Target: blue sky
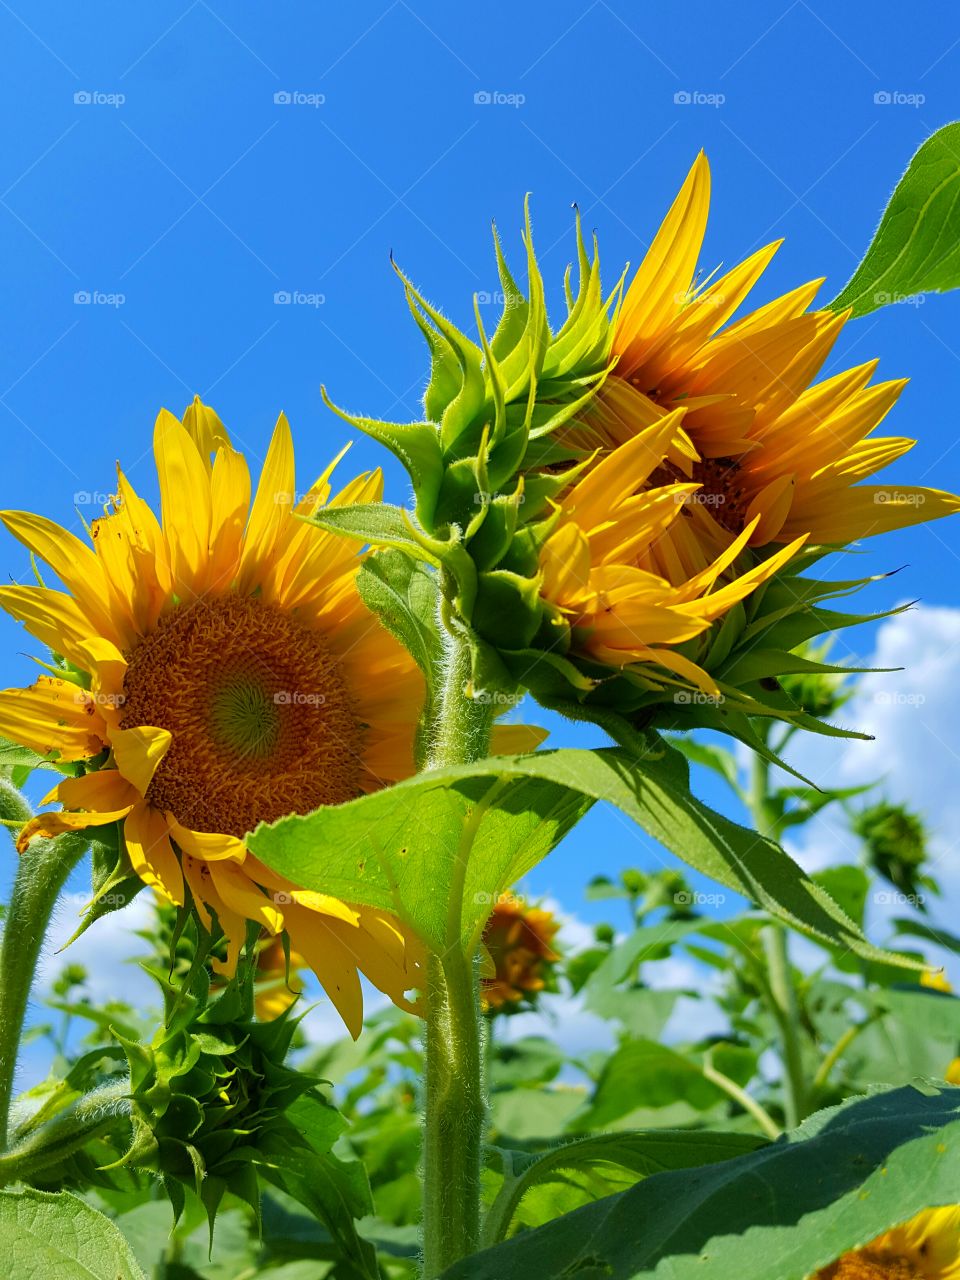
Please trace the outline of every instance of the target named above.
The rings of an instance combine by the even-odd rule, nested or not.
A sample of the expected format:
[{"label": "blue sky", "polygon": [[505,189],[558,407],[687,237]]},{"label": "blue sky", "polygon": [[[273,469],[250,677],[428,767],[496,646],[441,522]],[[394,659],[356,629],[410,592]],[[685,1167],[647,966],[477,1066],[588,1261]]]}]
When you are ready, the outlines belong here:
[{"label": "blue sky", "polygon": [[[755,295],[759,302],[812,277],[826,276],[825,300],[841,288],[865,247],[891,187],[924,136],[959,114],[960,20],[953,4],[928,3],[924,23],[906,22],[894,3],[629,5],[623,1],[457,7],[423,0],[344,5],[192,0],[145,5],[16,1],[0,5],[0,31],[7,57],[0,98],[6,121],[0,189],[0,243],[7,299],[0,350],[0,424],[6,443],[0,505],[36,509],[74,527],[111,487],[117,457],[144,494],[155,494],[149,435],[160,405],[179,412],[196,391],[213,403],[246,449],[259,459],[280,408],[291,417],[306,482],[348,438],[347,428],[320,403],[321,380],[340,403],[374,416],[414,419],[426,372],[425,353],[387,259],[390,251],[430,298],[470,329],[473,293],[497,289],[488,227],[495,218],[516,260],[524,192],[532,191],[535,237],[555,305],[572,248],[572,201],[598,233],[608,282],[642,253],[699,147],[707,148],[714,176],[713,214],[702,264],[733,264],[762,242],[788,238]],[[960,387],[959,296],[897,306],[847,327],[827,371],[878,355],[884,376],[913,378],[892,419],[894,433],[917,435],[919,446],[892,474],[903,481],[960,487],[954,404]],[[869,598],[877,610],[916,595],[931,607],[954,605],[960,523],[910,531],[869,543],[863,572],[910,566]],[[658,863],[651,844],[610,814],[597,812],[531,880],[575,907],[603,848],[605,867]],[[32,678],[24,633],[5,619],[0,622],[0,676],[11,685]],[[390,497],[404,499],[404,477],[370,443],[357,440],[349,468],[385,464]],[[4,577],[23,578],[26,556],[4,535],[0,555]],[[876,641],[867,629],[858,650],[868,656]],[[561,729],[555,741],[585,740]]]}]

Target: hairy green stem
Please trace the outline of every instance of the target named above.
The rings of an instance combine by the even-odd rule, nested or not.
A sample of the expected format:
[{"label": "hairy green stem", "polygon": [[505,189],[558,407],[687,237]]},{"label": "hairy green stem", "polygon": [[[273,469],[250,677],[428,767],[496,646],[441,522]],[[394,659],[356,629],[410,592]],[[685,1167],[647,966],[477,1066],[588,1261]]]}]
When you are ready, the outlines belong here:
[{"label": "hairy green stem", "polygon": [[[477,959],[464,950],[461,926],[462,888],[473,838],[491,796],[468,817],[456,849],[451,850],[448,916],[445,953],[429,957],[426,994],[426,1054],[422,1160],[423,1182],[423,1280],[432,1280],[448,1267],[478,1250],[480,1234],[480,1171],[486,1111]],[[470,651],[468,641],[454,631],[450,636],[444,680],[428,758],[429,768],[441,768],[480,759],[488,752],[492,713],[490,705],[470,697]]]},{"label": "hairy green stem", "polygon": [[53,1117],[25,1139],[0,1156],[0,1187],[18,1181],[29,1181],[44,1169],[60,1165],[70,1155],[84,1147],[90,1140],[111,1129],[119,1118],[129,1114],[130,1083],[127,1079],[101,1087],[81,1097],[68,1109]]},{"label": "hairy green stem", "polygon": [[[800,1035],[799,1008],[791,971],[787,933],[782,925],[772,921],[762,932],[773,1013],[780,1033],[780,1048],[784,1069],[784,1108],[787,1128],[797,1127],[807,1113],[807,1090]],[[751,814],[758,833],[777,842],[781,833],[769,803],[769,762],[758,754],[754,754],[749,798]]]},{"label": "hairy green stem", "polygon": [[[0,950],[0,1151],[7,1145],[14,1077],[26,1010],[38,960],[53,908],[67,878],[86,851],[90,841],[79,833],[36,842],[21,856],[4,923],[3,941]],[[0,779],[0,814],[7,824],[16,823],[21,825],[32,817],[29,805],[17,789],[4,779]]]}]

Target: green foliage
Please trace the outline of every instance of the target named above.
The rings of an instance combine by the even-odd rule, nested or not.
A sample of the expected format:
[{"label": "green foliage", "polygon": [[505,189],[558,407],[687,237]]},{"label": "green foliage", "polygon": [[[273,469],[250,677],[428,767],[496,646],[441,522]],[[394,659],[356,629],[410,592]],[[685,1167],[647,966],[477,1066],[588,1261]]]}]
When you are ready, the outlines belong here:
[{"label": "green foliage", "polygon": [[21,1280],[144,1280],[144,1275],[122,1233],[97,1209],[67,1192],[55,1194],[27,1189],[19,1191],[0,1191],[0,1264],[8,1276]]},{"label": "green foliage", "polygon": [[960,1196],[960,1089],[945,1087],[879,1092],[818,1113],[788,1138],[721,1163],[653,1175],[617,1196],[601,1199],[539,1229],[525,1232],[447,1271],[442,1280],[518,1280],[535,1274],[539,1280],[629,1280],[652,1272],[663,1262],[676,1280],[727,1280],[734,1275],[746,1280],[805,1280],[815,1271],[927,1207],[956,1203]]},{"label": "green foliage", "polygon": [[[254,832],[248,843],[258,858],[309,890],[332,892],[350,901],[397,910],[433,950],[441,951],[455,940],[474,944],[496,896],[539,863],[595,799],[609,801],[699,872],[757,903],[792,926],[878,962],[898,963],[897,957],[871,946],[832,900],[780,849],[708,809],[691,795],[684,761],[653,739],[641,770],[625,752],[568,749],[515,757],[501,757],[418,776],[384,791],[305,816],[290,816]],[[317,847],[326,849],[321,866],[314,855]]]},{"label": "green foliage", "polygon": [[952,122],[933,133],[919,148],[893,193],[871,243],[856,272],[829,306],[836,312],[850,307],[853,316],[862,316],[890,303],[922,301],[921,294],[955,289],[960,282],[960,123]]}]

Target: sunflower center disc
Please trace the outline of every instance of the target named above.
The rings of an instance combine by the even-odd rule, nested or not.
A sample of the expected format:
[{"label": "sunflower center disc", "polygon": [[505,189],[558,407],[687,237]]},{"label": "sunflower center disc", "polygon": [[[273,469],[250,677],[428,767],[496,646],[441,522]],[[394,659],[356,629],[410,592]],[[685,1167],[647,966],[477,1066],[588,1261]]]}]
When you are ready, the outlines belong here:
[{"label": "sunflower center disc", "polygon": [[926,1273],[918,1269],[908,1258],[883,1252],[877,1253],[870,1250],[845,1255],[841,1260],[818,1274],[824,1280],[922,1280]]},{"label": "sunflower center disc", "polygon": [[149,802],[191,829],[243,836],[261,821],[272,821],[291,812],[306,813],[323,804],[340,803],[360,794],[362,731],[336,661],[321,636],[286,613],[252,598],[233,595],[176,607],[128,655],[121,727],[148,725],[169,729],[174,738],[147,791]]}]

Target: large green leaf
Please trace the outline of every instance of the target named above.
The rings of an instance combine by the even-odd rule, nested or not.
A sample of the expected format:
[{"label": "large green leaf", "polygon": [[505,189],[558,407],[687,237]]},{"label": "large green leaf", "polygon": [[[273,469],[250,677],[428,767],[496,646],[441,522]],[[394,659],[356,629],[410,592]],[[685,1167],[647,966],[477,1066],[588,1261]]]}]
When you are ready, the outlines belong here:
[{"label": "large green leaf", "polygon": [[746,1134],[674,1130],[648,1130],[597,1135],[570,1141],[539,1154],[491,1148],[486,1161],[503,1174],[503,1184],[489,1212],[484,1231],[485,1238],[492,1243],[505,1237],[523,1198],[531,1188],[543,1183],[563,1179],[571,1172],[615,1165],[638,1178],[669,1170],[700,1166],[752,1152],[767,1140]]},{"label": "large green leaf", "polygon": [[853,315],[860,316],[893,302],[916,300],[922,293],[947,291],[960,285],[960,122],[953,122],[936,131],[919,148],[893,193],[868,250],[850,281],[829,305],[834,311],[851,307]]},{"label": "large green leaf", "polygon": [[650,1275],[672,1280],[804,1280],[839,1257],[926,1208],[954,1204],[960,1200],[960,1088],[905,1088],[851,1101],[817,1114],[791,1135],[749,1154],[700,1168],[654,1174],[627,1191],[597,1201],[536,1230],[526,1232],[446,1270],[441,1280],[627,1280]]},{"label": "large green leaf", "polygon": [[144,1280],[143,1274],[127,1242],[113,1223],[96,1209],[67,1192],[54,1194],[29,1190],[0,1192],[0,1266],[4,1275],[14,1280]]},{"label": "large green leaf", "polygon": [[871,945],[831,898],[777,845],[713,812],[690,793],[686,761],[661,742],[654,742],[642,763],[619,749],[590,750],[570,749],[500,757],[417,776],[389,789],[305,816],[293,815],[256,830],[247,840],[255,855],[308,891],[326,892],[360,904],[396,909],[431,947],[443,950],[458,938],[467,945],[477,938],[495,895],[523,876],[547,854],[594,801],[607,800],[698,871],[761,906],[792,927],[868,959],[896,963],[898,958]]}]

